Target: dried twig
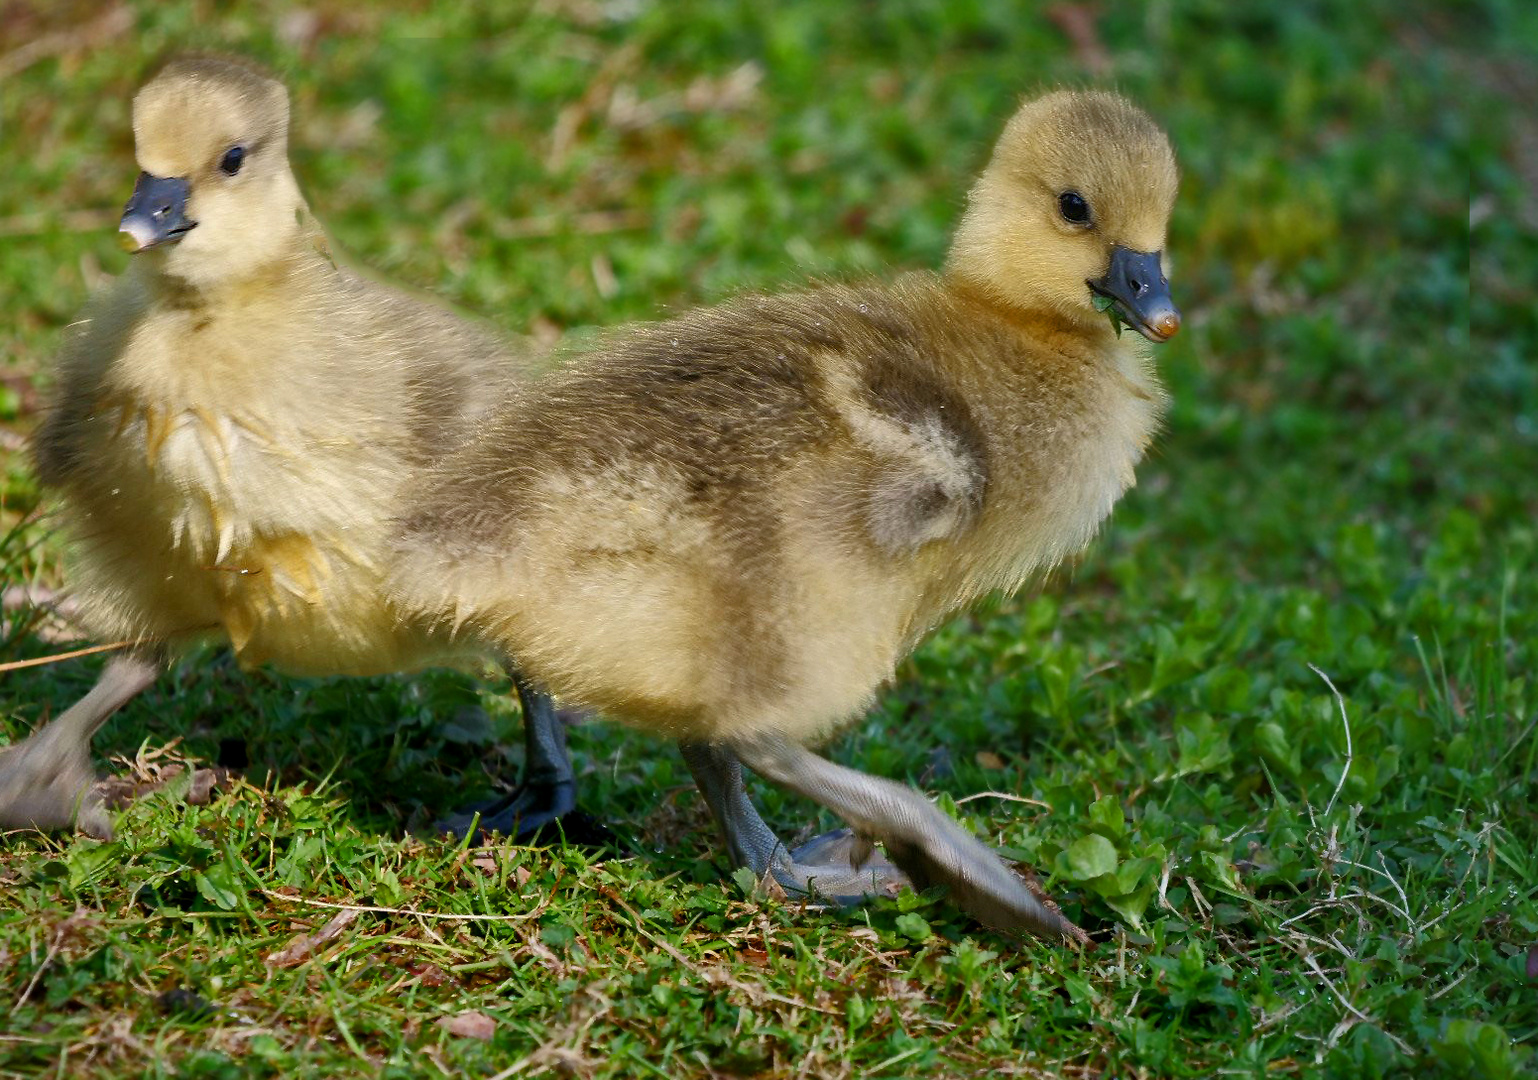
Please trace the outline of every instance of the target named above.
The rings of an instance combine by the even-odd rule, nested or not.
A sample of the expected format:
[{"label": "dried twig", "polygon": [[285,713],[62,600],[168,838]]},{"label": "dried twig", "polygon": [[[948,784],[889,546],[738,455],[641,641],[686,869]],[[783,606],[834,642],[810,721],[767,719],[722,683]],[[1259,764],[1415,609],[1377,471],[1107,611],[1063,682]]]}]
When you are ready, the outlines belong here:
[{"label": "dried twig", "polygon": [[1343,995],[1329,979],[1327,975],[1310,953],[1299,950],[1299,955],[1321,980],[1328,991],[1358,1022],[1373,1024],[1408,1057],[1416,1057],[1415,1051],[1410,1045],[1387,1029],[1384,1025],[1377,1024],[1370,1016],[1362,1012]]},{"label": "dried twig", "polygon": [[367,912],[432,920],[448,920],[494,922],[524,922],[539,916],[546,906],[543,902],[532,912],[514,915],[469,914],[421,911],[417,909],[398,908],[370,905],[336,903],[288,895],[264,888],[259,891],[268,898],[320,908],[341,911]]},{"label": "dried twig", "polygon": [[11,1011],[12,1016],[31,995],[35,989],[43,974],[50,966],[62,948],[63,934],[55,934],[54,938],[50,941],[48,949],[41,964],[34,971],[12,1007]]},{"label": "dried twig", "polygon": [[360,909],[348,908],[339,911],[319,930],[309,934],[299,934],[288,942],[283,948],[268,955],[265,962],[270,966],[282,968],[294,966],[308,959],[319,949],[339,936],[344,929],[357,918]]},{"label": "dried twig", "polygon": [[1279,924],[1279,929],[1285,929],[1293,924],[1304,920],[1321,911],[1341,907],[1351,907],[1350,901],[1366,899],[1378,902],[1406,920],[1413,932],[1414,926],[1413,920],[1407,911],[1386,898],[1365,890],[1360,890],[1321,901],[1313,905],[1301,914],[1285,920]]},{"label": "dried twig", "polygon": [[59,654],[19,661],[8,662],[0,665],[0,673],[27,668],[46,665],[97,653],[118,650],[136,644],[132,639],[112,643],[87,647]]},{"label": "dried twig", "polygon": [[77,907],[73,913],[52,927],[47,952],[12,1006],[11,1015],[15,1014],[33,993],[44,974],[59,955],[67,941],[75,934],[96,921],[88,909]]}]

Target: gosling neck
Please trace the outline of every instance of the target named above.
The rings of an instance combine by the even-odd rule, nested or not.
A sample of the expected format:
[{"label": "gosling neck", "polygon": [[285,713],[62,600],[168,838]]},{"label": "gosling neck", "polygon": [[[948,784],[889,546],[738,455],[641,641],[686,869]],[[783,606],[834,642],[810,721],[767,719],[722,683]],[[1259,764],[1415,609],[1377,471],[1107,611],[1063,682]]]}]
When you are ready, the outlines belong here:
[{"label": "gosling neck", "polygon": [[1115,341],[1108,323],[1101,315],[1087,318],[1077,312],[1065,311],[1062,305],[1046,303],[1033,303],[1021,297],[1007,295],[989,280],[983,280],[952,263],[946,266],[942,279],[948,291],[969,306],[981,310],[1019,333],[1038,339],[1044,336],[1066,336],[1101,346]]}]

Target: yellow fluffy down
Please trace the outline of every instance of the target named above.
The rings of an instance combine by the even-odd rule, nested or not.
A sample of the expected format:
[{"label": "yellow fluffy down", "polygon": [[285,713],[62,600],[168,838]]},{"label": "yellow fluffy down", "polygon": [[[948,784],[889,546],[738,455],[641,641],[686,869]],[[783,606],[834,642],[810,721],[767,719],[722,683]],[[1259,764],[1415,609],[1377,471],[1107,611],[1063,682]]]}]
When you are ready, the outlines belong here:
[{"label": "yellow fluffy down", "polygon": [[[559,696],[677,738],[726,741],[769,732],[809,741],[860,711],[906,653],[938,621],[990,589],[1011,589],[1084,547],[1126,488],[1157,426],[1164,399],[1140,341],[1118,339],[1093,304],[1087,280],[1105,275],[1113,246],[1160,251],[1177,178],[1167,141],[1145,115],[1113,95],[1060,93],[1027,104],[1011,122],[970,200],[944,275],[912,274],[887,285],[833,285],[781,296],[744,298],[669,321],[615,332],[566,357],[561,370],[512,391],[466,443],[436,468],[406,522],[391,582],[404,607],[420,619],[508,656]],[[1064,221],[1057,199],[1072,188],[1095,208],[1092,228]]]}]

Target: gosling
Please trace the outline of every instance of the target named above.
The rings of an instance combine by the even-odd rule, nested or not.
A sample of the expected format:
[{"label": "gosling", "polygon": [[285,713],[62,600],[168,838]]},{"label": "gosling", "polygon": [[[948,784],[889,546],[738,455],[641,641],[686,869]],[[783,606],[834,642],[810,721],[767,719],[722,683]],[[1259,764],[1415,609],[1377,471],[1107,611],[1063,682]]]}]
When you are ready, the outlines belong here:
[{"label": "gosling", "polygon": [[[91,789],[90,740],[104,719],[155,680],[171,656],[202,640],[225,641],[245,667],[268,663],[294,673],[373,675],[454,659],[456,650],[401,613],[384,590],[395,518],[431,462],[446,453],[503,389],[537,364],[532,350],[515,351],[466,318],[338,267],[296,184],[287,156],[289,102],[283,84],[241,61],[202,57],[173,60],[134,99],[133,124],[140,175],[120,224],[137,252],[127,271],[68,330],[58,368],[55,399],[34,440],[37,473],[58,495],[73,544],[70,578],[83,628],[98,639],[135,643],[107,665],[95,688],[58,719],[0,757],[0,827],[67,828],[108,836],[111,822]],[[547,699],[514,674],[526,711],[530,783],[569,810],[572,786],[562,730]],[[528,798],[514,808],[529,825],[539,816]]]},{"label": "gosling", "polygon": [[[1146,114],[1109,92],[1056,92],[1025,104],[1011,120],[971,194],[943,274],[911,273],[890,284],[830,285],[784,296],[753,296],[597,339],[552,373],[511,389],[494,414],[421,485],[429,494],[404,521],[391,579],[402,607],[497,656],[516,656],[523,671],[561,698],[677,740],[736,863],[795,892],[848,900],[899,884],[946,884],[954,901],[986,924],[1082,940],[1084,935],[980,843],[910,787],[833,764],[806,748],[861,711],[930,629],[989,590],[1013,590],[1084,548],[1126,488],[1159,423],[1165,397],[1140,340],[1121,337],[1105,307],[1151,342],[1167,341],[1181,325],[1161,264],[1178,175],[1167,137]],[[853,828],[790,852],[763,822],[743,791],[741,765],[832,810]],[[871,859],[874,839],[892,861]]]}]

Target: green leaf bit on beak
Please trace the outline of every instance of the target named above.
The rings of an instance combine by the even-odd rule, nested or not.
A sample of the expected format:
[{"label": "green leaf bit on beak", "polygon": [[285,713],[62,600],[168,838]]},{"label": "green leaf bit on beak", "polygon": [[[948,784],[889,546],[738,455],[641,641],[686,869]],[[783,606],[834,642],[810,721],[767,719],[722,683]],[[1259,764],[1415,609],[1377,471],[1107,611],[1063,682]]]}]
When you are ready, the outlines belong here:
[{"label": "green leaf bit on beak", "polygon": [[1092,304],[1097,310],[1106,314],[1118,339],[1121,337],[1123,329],[1128,325],[1124,321],[1115,307],[1116,302],[1114,298],[1096,293],[1092,295]]}]

